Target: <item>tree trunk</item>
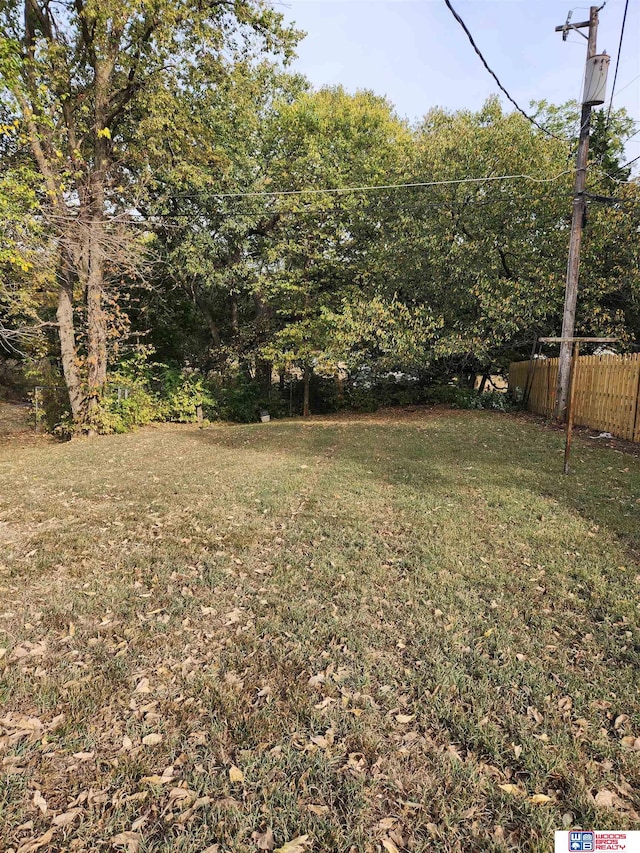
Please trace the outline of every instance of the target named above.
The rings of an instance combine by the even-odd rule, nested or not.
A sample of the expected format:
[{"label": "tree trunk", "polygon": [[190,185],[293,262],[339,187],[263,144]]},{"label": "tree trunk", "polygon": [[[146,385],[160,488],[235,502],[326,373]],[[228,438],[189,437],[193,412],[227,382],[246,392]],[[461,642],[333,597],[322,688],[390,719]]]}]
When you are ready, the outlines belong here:
[{"label": "tree trunk", "polygon": [[215,347],[219,348],[221,345],[221,336],[217,325],[205,301],[199,296],[194,294],[194,300],[196,305],[203,315],[208,325],[212,341]]},{"label": "tree trunk", "polygon": [[96,222],[91,226],[89,240],[89,268],[86,287],[87,325],[87,413],[90,419],[91,415],[97,408],[106,383],[107,371],[107,320],[103,305],[104,276],[101,239],[101,222]]},{"label": "tree trunk", "polygon": [[68,262],[63,259],[61,273],[63,280],[58,295],[57,317],[63,374],[69,397],[72,415],[74,422],[79,422],[83,416],[85,403],[79,370],[75,338],[73,302],[73,281]]},{"label": "tree trunk", "polygon": [[95,162],[90,184],[90,194],[88,200],[89,213],[87,230],[86,251],[87,274],[86,278],[87,340],[87,415],[88,421],[97,408],[106,384],[107,370],[107,318],[103,303],[104,297],[104,259],[103,255],[105,204],[105,188],[109,163],[109,143],[110,133],[105,133],[108,105],[108,83],[112,68],[108,60],[96,56],[94,64],[95,100],[94,106],[95,118]]},{"label": "tree trunk", "polygon": [[311,364],[306,363],[304,370],[304,385],[303,408],[303,417],[308,417],[310,414],[310,403],[309,399],[311,371],[312,372]]},{"label": "tree trunk", "polygon": [[231,296],[231,318],[230,316],[232,334],[234,338],[237,338],[239,333],[239,326],[238,303],[238,298],[236,293],[232,293]]},{"label": "tree trunk", "polygon": [[260,385],[263,394],[268,401],[271,397],[271,384],[273,368],[272,362],[262,359],[256,359],[256,377]]}]

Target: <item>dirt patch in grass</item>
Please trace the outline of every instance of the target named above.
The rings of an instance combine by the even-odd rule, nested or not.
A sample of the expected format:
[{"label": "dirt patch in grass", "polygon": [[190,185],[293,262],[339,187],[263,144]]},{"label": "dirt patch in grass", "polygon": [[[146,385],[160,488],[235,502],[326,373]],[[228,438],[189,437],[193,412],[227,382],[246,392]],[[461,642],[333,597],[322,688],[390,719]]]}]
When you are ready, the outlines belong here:
[{"label": "dirt patch in grass", "polygon": [[128,435],[30,447],[0,447],[0,476],[13,487],[0,495],[0,763],[5,778],[0,795],[0,849],[166,851],[258,851],[300,838],[299,850],[369,853],[376,851],[551,851],[556,827],[640,828],[640,740],[638,591],[640,587],[640,461],[577,438],[574,476],[561,475],[562,435],[523,420],[486,412],[418,411],[229,427],[156,427]]}]

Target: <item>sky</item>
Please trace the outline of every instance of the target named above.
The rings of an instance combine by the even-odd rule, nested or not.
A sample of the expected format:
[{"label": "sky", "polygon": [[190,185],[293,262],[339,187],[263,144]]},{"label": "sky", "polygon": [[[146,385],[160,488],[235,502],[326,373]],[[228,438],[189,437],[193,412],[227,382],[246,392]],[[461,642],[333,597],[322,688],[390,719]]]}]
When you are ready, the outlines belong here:
[{"label": "sky", "polygon": [[[497,86],[476,55],[465,34],[441,0],[274,0],[274,7],[308,34],[300,44],[294,69],[303,73],[316,87],[341,84],[349,91],[366,88],[389,98],[401,116],[417,121],[434,105],[454,109],[479,109],[489,95],[500,94]],[[573,7],[572,23],[589,19],[588,6],[573,6],[563,0],[452,0],[453,6],[466,23],[483,55],[514,99],[528,112],[531,99],[560,103],[577,98],[581,92],[587,41],[574,31],[565,43],[554,27],[563,24]],[[640,0],[630,0],[613,107],[625,106],[640,131]],[[608,0],[600,13],[597,48],[612,55],[606,99],[610,99],[624,8],[624,0]],[[627,159],[640,155],[640,133],[626,144]]]}]

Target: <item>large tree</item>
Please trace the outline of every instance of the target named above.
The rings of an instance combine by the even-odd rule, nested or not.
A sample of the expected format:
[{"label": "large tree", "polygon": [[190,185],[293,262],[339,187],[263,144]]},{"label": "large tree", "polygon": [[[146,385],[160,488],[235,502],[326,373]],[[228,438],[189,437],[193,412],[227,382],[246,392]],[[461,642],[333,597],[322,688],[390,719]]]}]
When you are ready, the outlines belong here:
[{"label": "large tree", "polygon": [[[57,320],[61,359],[73,417],[78,425],[90,426],[107,379],[111,307],[117,310],[119,285],[124,269],[131,268],[136,240],[122,223],[134,219],[154,178],[149,160],[163,156],[171,159],[177,147],[183,156],[176,166],[186,171],[189,150],[196,160],[200,155],[192,119],[183,108],[185,93],[203,86],[214,87],[225,80],[237,62],[257,53],[290,53],[297,34],[283,27],[281,17],[262,0],[211,0],[195,6],[185,0],[159,0],[151,4],[138,0],[59,0],[4,0],[0,7],[0,77],[3,98],[9,105],[42,178],[42,212],[59,247],[57,270]],[[210,162],[211,179],[215,180],[217,163]]]}]

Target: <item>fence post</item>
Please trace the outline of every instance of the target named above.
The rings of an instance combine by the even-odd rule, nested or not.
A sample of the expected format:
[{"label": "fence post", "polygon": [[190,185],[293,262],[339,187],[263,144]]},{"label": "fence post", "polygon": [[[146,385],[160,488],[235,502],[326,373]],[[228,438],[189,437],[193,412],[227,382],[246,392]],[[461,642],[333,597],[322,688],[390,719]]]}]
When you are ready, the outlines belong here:
[{"label": "fence post", "polygon": [[632,441],[640,440],[640,354],[637,359],[638,373],[638,379],[636,385],[635,410],[633,426],[631,438]]}]

